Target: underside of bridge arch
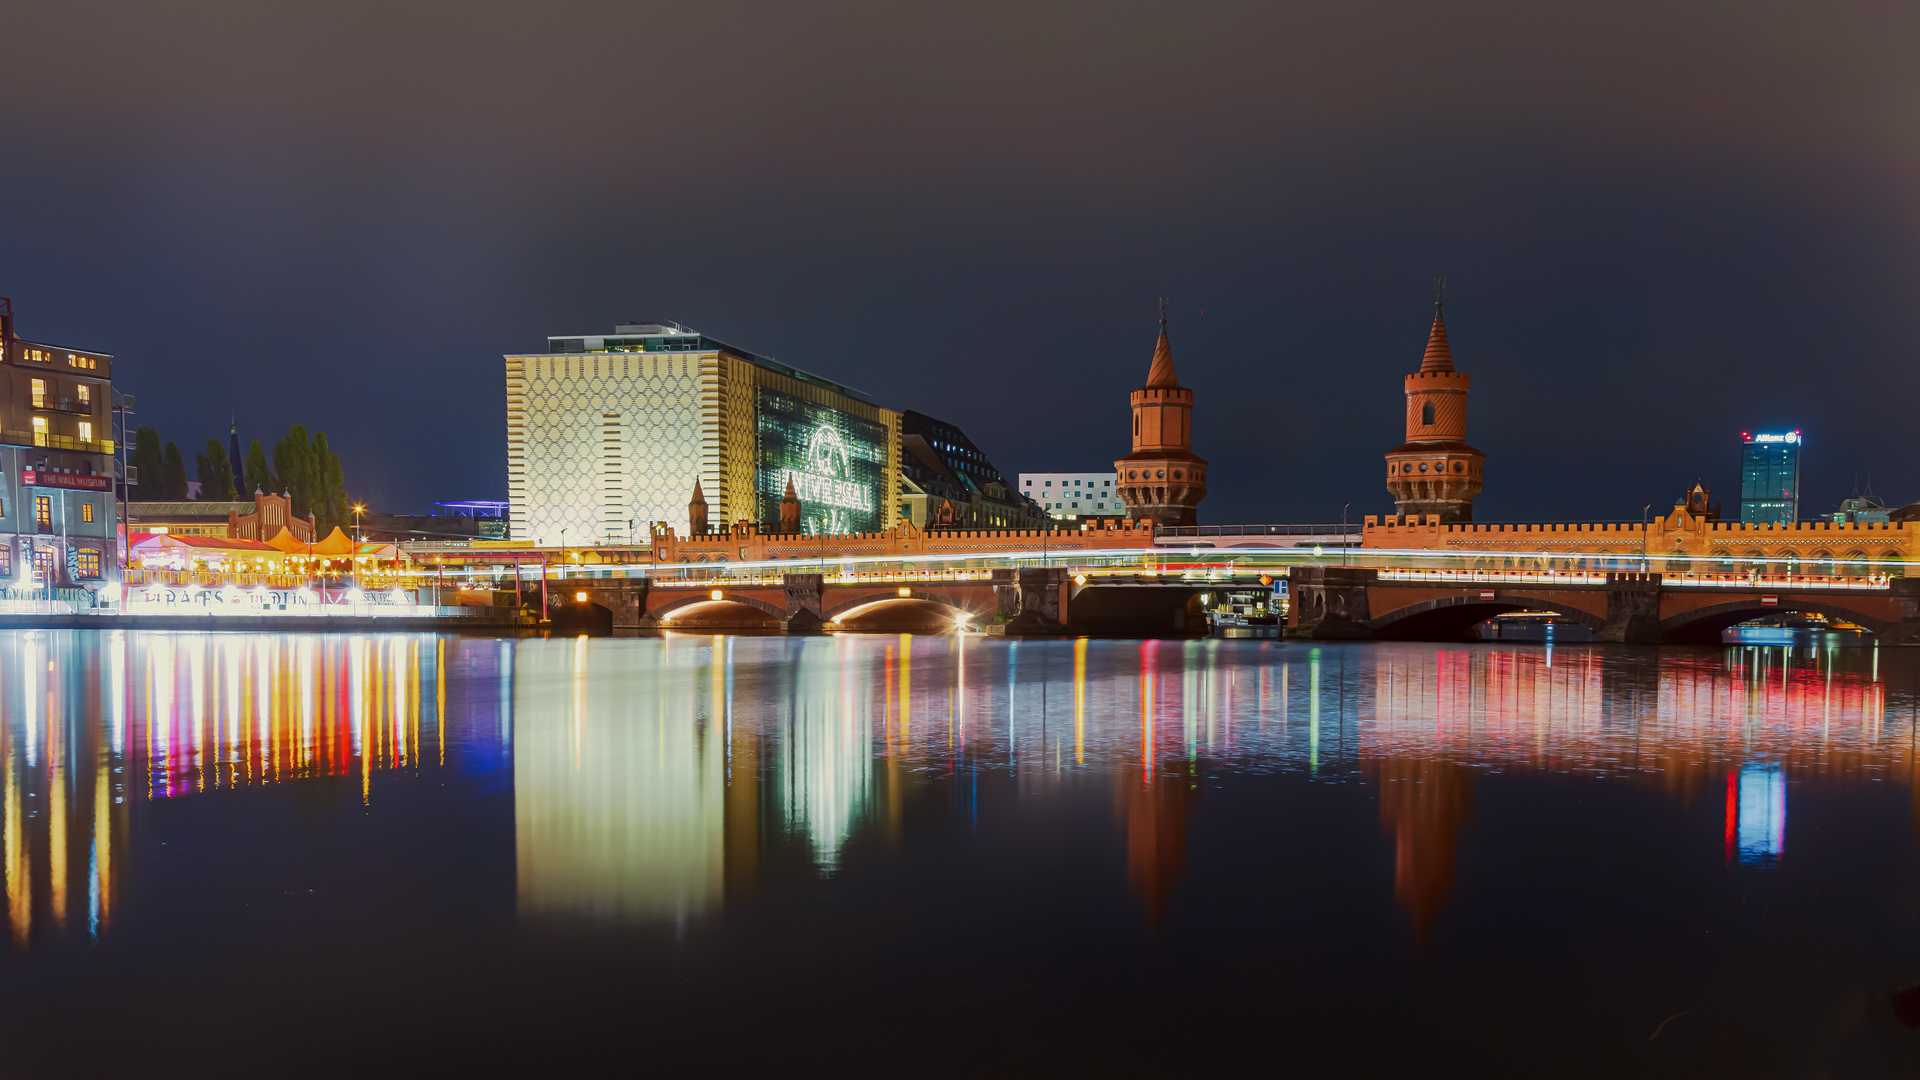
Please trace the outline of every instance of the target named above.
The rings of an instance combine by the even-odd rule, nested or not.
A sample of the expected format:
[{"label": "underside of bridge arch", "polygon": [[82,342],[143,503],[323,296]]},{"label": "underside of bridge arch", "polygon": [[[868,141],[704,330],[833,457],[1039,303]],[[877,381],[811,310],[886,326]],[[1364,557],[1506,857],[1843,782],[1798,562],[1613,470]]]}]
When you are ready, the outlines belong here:
[{"label": "underside of bridge arch", "polygon": [[1473,597],[1447,597],[1415,603],[1375,618],[1372,622],[1373,637],[1383,640],[1478,640],[1472,628],[1487,620],[1514,611],[1554,611],[1559,613],[1560,620],[1587,626],[1597,631],[1605,626],[1605,621],[1588,613],[1534,598],[1503,595],[1497,600],[1484,600]]},{"label": "underside of bridge arch", "polygon": [[679,601],[651,612],[662,628],[688,630],[721,629],[777,629],[782,625],[783,611],[753,597],[724,597],[718,601],[708,598]]},{"label": "underside of bridge arch", "polygon": [[918,595],[903,597],[884,597],[849,603],[827,613],[825,617],[838,629],[857,632],[914,633],[936,633],[950,631],[965,617],[976,620],[979,616],[948,598]]},{"label": "underside of bridge arch", "polygon": [[1885,630],[1888,624],[1883,618],[1852,610],[1828,597],[1799,598],[1783,594],[1776,605],[1762,605],[1749,598],[1686,612],[1660,622],[1660,640],[1671,643],[1719,644],[1724,630],[1742,622],[1785,614],[1820,614],[1858,624],[1877,634]]}]

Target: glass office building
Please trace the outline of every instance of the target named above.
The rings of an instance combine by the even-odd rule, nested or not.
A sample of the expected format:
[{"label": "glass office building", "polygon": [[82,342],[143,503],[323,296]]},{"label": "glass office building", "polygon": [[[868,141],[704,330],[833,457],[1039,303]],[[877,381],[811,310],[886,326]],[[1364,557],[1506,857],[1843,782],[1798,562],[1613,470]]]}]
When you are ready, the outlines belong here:
[{"label": "glass office building", "polygon": [[1741,523],[1789,523],[1797,521],[1800,480],[1800,460],[1803,443],[1801,431],[1782,433],[1743,433],[1741,500]]}]

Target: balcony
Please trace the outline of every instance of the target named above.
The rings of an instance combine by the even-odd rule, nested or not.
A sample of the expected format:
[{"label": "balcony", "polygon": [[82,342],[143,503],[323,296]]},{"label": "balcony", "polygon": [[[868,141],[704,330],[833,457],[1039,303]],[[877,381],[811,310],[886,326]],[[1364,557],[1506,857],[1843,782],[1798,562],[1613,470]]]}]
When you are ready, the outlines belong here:
[{"label": "balcony", "polygon": [[115,452],[115,442],[110,439],[82,440],[76,436],[62,435],[29,430],[11,429],[0,429],[0,444],[20,446],[31,446],[89,453],[111,454]]},{"label": "balcony", "polygon": [[91,416],[94,412],[94,404],[91,400],[85,401],[68,397],[43,396],[33,399],[33,409],[77,414]]}]

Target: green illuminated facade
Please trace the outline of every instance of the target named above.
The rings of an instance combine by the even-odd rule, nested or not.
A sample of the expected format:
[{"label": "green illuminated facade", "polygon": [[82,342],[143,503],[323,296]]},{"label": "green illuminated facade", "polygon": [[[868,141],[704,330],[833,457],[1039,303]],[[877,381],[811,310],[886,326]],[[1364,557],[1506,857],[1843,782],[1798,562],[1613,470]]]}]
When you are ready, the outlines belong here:
[{"label": "green illuminated facade", "polygon": [[782,496],[790,480],[802,504],[802,527],[808,533],[844,534],[881,531],[893,524],[890,514],[889,431],[884,425],[763,386],[756,392],[756,501],[757,521],[778,522]]}]

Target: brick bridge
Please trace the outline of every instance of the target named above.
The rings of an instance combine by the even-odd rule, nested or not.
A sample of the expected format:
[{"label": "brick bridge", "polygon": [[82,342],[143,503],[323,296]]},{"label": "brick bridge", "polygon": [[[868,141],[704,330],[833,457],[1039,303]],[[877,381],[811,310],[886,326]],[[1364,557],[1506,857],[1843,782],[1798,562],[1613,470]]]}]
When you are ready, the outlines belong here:
[{"label": "brick bridge", "polygon": [[828,630],[884,629],[904,615],[934,616],[942,626],[962,619],[976,626],[1003,625],[1008,635],[1100,634],[1146,636],[1204,634],[1206,626],[1197,598],[1214,586],[1141,575],[1104,575],[1082,581],[1065,568],[1022,568],[949,575],[870,576],[845,579],[814,573],[793,573],[759,580],[577,579],[564,582],[549,595],[555,629],[608,630],[613,629],[778,630],[790,633],[819,633]]},{"label": "brick bridge", "polygon": [[1659,573],[1460,575],[1456,584],[1443,574],[1395,574],[1377,569],[1310,566],[1292,569],[1288,636],[1311,638],[1458,639],[1469,635],[1472,626],[1506,612],[1550,609],[1568,620],[1593,628],[1600,640],[1632,643],[1719,642],[1721,631],[1739,622],[1784,613],[1816,613],[1862,625],[1887,645],[1920,645],[1920,579],[1897,579],[1866,589],[1860,580],[1693,584],[1668,581]]}]

